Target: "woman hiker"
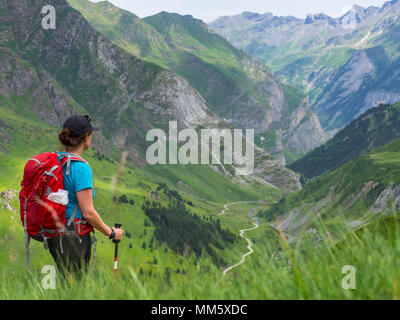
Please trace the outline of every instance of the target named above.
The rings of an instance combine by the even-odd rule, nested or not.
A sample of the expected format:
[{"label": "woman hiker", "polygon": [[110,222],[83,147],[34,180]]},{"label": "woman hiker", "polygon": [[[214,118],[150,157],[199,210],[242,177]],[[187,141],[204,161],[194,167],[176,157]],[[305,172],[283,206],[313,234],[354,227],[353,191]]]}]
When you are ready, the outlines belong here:
[{"label": "woman hiker", "polygon": [[[49,249],[51,254],[55,261],[60,272],[65,275],[65,271],[72,272],[77,275],[84,269],[87,272],[90,260],[91,252],[91,239],[90,232],[92,227],[115,241],[120,241],[124,233],[123,229],[117,229],[106,225],[101,218],[94,207],[93,200],[95,196],[95,192],[93,182],[93,174],[91,169],[87,162],[82,158],[82,153],[90,148],[92,139],[92,132],[98,130],[91,125],[91,120],[89,116],[72,116],[63,124],[63,129],[59,134],[59,140],[64,148],[64,152],[60,152],[58,156],[60,160],[64,157],[69,157],[81,160],[79,161],[67,161],[67,164],[63,167],[64,189],[68,191],[68,196],[69,202],[66,209],[66,224],[67,232],[63,236],[49,240]],[[89,234],[85,234],[85,230],[89,230]],[[71,220],[71,224],[67,223]]]}]

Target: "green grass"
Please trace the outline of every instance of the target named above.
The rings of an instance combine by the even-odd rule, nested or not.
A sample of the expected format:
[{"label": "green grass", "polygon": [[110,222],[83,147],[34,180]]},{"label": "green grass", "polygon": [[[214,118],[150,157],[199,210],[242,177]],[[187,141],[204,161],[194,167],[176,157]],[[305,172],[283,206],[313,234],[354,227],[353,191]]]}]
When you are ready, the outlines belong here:
[{"label": "green grass", "polygon": [[[1,262],[7,256],[7,266],[2,265],[2,284],[0,295],[1,299],[142,299],[242,299],[399,299],[399,263],[397,258],[400,252],[399,218],[392,217],[344,237],[336,246],[332,247],[323,231],[323,226],[319,228],[324,239],[316,249],[313,239],[306,239],[295,245],[287,246],[277,232],[264,224],[250,235],[250,239],[255,242],[255,253],[248,258],[247,262],[226,275],[205,260],[200,260],[195,268],[186,258],[176,265],[187,270],[185,275],[179,275],[172,269],[170,280],[166,280],[163,268],[155,266],[152,278],[145,271],[142,275],[136,264],[132,264],[132,256],[125,247],[121,244],[120,271],[115,284],[112,277],[112,251],[103,249],[108,245],[102,245],[102,254],[99,258],[97,271],[93,274],[90,273],[80,281],[71,279],[63,285],[62,279],[57,279],[57,290],[44,290],[40,284],[44,275],[40,273],[40,266],[51,262],[48,256],[38,248],[36,254],[42,252],[44,256],[34,261],[41,261],[30,275],[22,269],[22,253],[22,238],[20,247],[8,245],[8,250],[1,250]],[[356,271],[356,290],[343,290],[342,285],[343,277],[342,268],[348,265],[354,266]],[[13,241],[17,244],[19,239],[7,240],[3,237],[0,243],[3,247],[5,242]],[[159,259],[164,263],[160,254],[156,254]],[[142,262],[145,258],[141,256],[138,260]]]},{"label": "green grass", "polygon": [[[168,181],[177,189],[181,189],[185,193],[189,190],[194,190],[194,196],[214,202],[222,203],[235,201],[248,200],[257,200],[261,199],[266,195],[278,194],[274,189],[266,187],[260,184],[256,183],[249,188],[246,188],[240,184],[232,183],[229,179],[222,175],[211,170],[208,166],[194,165],[185,166],[177,165],[170,165],[168,166],[157,166],[149,167],[145,170],[150,173],[161,182]],[[180,187],[181,181],[184,181],[190,188]]]},{"label": "green grass", "polygon": [[[323,240],[319,246],[315,246],[315,238],[305,236],[298,243],[287,246],[277,231],[269,226],[269,222],[261,218],[260,228],[245,235],[254,242],[255,251],[244,264],[233,270],[224,277],[221,269],[214,266],[206,256],[197,260],[192,257],[184,258],[162,248],[151,251],[141,249],[142,241],[149,243],[153,228],[147,227],[147,236],[143,235],[144,214],[140,210],[144,190],[139,183],[146,183],[149,189],[155,186],[150,180],[142,181],[139,170],[131,170],[131,174],[123,175],[114,193],[107,182],[102,180],[112,173],[112,166],[104,162],[91,161],[97,174],[96,206],[108,224],[120,220],[132,235],[121,243],[118,280],[114,284],[112,272],[113,244],[100,235],[96,271],[87,275],[81,280],[70,279],[66,284],[58,277],[56,290],[44,290],[40,284],[44,276],[41,272],[42,266],[54,264],[49,253],[43,250],[41,244],[33,242],[31,248],[33,274],[26,273],[25,266],[23,231],[17,213],[12,213],[0,205],[0,265],[2,286],[0,290],[0,299],[204,299],[399,299],[398,287],[399,271],[398,261],[400,233],[398,219],[390,218],[353,233],[346,229],[348,236],[344,233],[335,248],[331,245],[322,225],[315,226]],[[231,207],[220,220],[227,228],[238,231],[252,226],[247,214],[251,208],[256,207],[260,210],[267,210],[269,205],[243,204]],[[341,271],[344,265],[353,265],[357,271],[357,290],[344,290],[341,285],[344,276]],[[243,240],[234,248],[225,250],[224,257],[232,264],[239,262],[241,254],[247,252],[247,245]],[[217,203],[210,203],[193,198],[195,209],[203,214],[217,214],[222,207]],[[113,194],[119,195],[123,193],[136,200],[135,206],[114,203],[111,199]],[[396,155],[388,149],[384,149],[381,156],[373,156],[376,163],[392,162]],[[17,210],[18,204],[15,198],[11,205]],[[166,273],[166,267],[170,270],[169,281]],[[155,257],[158,264],[152,264]]]},{"label": "green grass", "polygon": [[[107,225],[112,225],[117,221],[123,223],[123,227],[131,237],[125,237],[120,249],[121,261],[120,274],[133,288],[138,288],[136,276],[145,281],[147,293],[132,291],[128,294],[116,294],[113,298],[143,298],[147,296],[162,298],[170,292],[165,270],[170,270],[171,281],[182,284],[197,272],[200,265],[205,275],[210,270],[221,274],[222,268],[216,268],[207,255],[196,257],[192,255],[185,257],[175,253],[164,244],[152,249],[148,248],[155,228],[151,223],[145,228],[145,220],[149,221],[141,207],[149,197],[149,192],[156,189],[158,182],[166,182],[171,189],[177,189],[184,199],[193,203],[193,207],[189,207],[192,212],[202,217],[217,216],[224,202],[247,199],[275,198],[278,194],[275,189],[256,184],[249,188],[237,184],[206,166],[175,166],[138,168],[126,167],[122,172],[115,186],[112,182],[119,168],[117,158],[100,161],[92,149],[83,155],[89,162],[94,172],[96,193],[95,206]],[[0,298],[9,299],[12,291],[15,298],[25,290],[31,291],[25,298],[41,298],[50,293],[41,291],[36,282],[43,266],[54,264],[49,253],[45,251],[40,243],[31,241],[32,275],[26,274],[23,231],[19,216],[18,192],[24,166],[27,160],[34,155],[43,152],[54,151],[60,148],[57,141],[57,129],[37,119],[25,118],[20,114],[0,105],[1,134],[6,134],[9,142],[1,144],[0,161],[0,192],[13,189],[15,197],[11,203],[13,210],[7,210],[4,201],[0,201],[0,272],[4,280],[4,288],[0,294]],[[98,235],[99,241],[96,278],[105,283],[93,291],[93,296],[111,297],[104,291],[112,284],[113,244],[102,235]],[[245,247],[245,241],[240,241],[234,245],[216,252],[228,263],[234,263]],[[77,287],[56,292],[46,298],[71,298],[80,296]],[[134,200],[134,206],[113,201],[114,196],[118,198],[125,194],[129,200]],[[94,278],[90,274],[87,279],[87,288],[99,285],[92,282]],[[147,243],[147,249],[142,248],[143,243]],[[160,290],[160,282],[164,289]],[[16,285],[13,289],[9,285]]]}]

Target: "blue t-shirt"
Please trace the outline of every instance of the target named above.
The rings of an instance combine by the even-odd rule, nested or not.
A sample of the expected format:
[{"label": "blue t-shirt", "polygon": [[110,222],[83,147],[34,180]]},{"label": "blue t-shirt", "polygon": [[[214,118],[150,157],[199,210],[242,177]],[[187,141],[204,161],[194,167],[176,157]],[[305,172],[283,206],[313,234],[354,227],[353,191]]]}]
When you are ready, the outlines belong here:
[{"label": "blue t-shirt", "polygon": [[[63,167],[64,188],[68,193],[69,202],[66,208],[66,220],[68,220],[72,215],[78,203],[76,192],[87,189],[92,189],[93,200],[95,196],[95,192],[93,184],[93,176],[92,171],[89,165],[84,162],[71,160],[70,171],[68,176],[66,175],[67,165]],[[75,217],[81,219],[83,218],[79,207]],[[63,152],[58,154],[61,160],[68,153]]]}]

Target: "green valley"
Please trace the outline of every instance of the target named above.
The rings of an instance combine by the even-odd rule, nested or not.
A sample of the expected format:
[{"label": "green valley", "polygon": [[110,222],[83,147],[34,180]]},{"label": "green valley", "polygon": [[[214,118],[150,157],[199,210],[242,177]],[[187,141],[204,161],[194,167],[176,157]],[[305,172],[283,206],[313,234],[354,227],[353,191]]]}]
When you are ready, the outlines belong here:
[{"label": "green valley", "polygon": [[[400,205],[400,103],[394,103],[396,82],[397,51],[390,44],[398,22],[387,21],[385,32],[374,30],[364,39],[368,18],[376,9],[359,10],[361,26],[353,35],[324,33],[339,22],[324,15],[313,15],[304,20],[247,13],[233,19],[221,18],[214,26],[234,25],[236,37],[242,32],[238,25],[260,32],[256,39],[246,39],[245,31],[237,48],[202,21],[191,16],[164,12],[143,19],[106,1],[95,3],[85,0],[0,0],[0,280],[0,300],[326,300],[399,299]],[[65,120],[75,114],[89,114],[95,131],[91,148],[83,153],[94,173],[95,207],[108,226],[120,222],[125,233],[119,245],[118,274],[115,280],[113,273],[115,245],[98,231],[96,270],[81,277],[56,275],[56,289],[48,290],[43,286],[44,266],[56,266],[50,254],[38,241],[31,241],[31,273],[26,270],[24,231],[20,215],[19,191],[26,161],[39,153],[61,151],[58,134]],[[198,132],[203,129],[255,129],[254,172],[247,176],[235,175],[235,167],[244,163],[199,165],[163,164],[149,165],[145,152],[153,142],[146,134],[156,128],[167,133],[170,122],[177,122],[178,131]],[[258,43],[268,26],[275,35],[291,24],[299,26],[293,34],[300,42],[287,39],[276,45]],[[57,29],[47,31],[41,27],[41,8],[51,2],[57,13]],[[354,94],[342,98],[351,108],[334,109],[336,93],[352,89]],[[356,270],[356,287],[348,289],[344,280],[348,266]],[[387,101],[376,108],[365,107],[363,98],[371,92],[370,88],[378,91],[368,96],[372,102]],[[349,75],[358,75],[356,71],[365,71],[365,81],[340,82]],[[383,7],[384,17],[391,17],[387,8],[398,5],[393,1]],[[314,113],[309,105],[319,100],[321,108]],[[248,148],[244,136],[240,136],[239,145]],[[379,75],[372,80],[368,76],[373,68]],[[358,50],[349,45],[355,39],[360,43]],[[330,140],[322,127],[321,122],[330,132]],[[240,49],[262,57],[261,61]],[[225,146],[219,145],[219,152],[225,151]]]},{"label": "green valley", "polygon": [[293,240],[300,234],[304,232],[318,236],[315,229],[315,224],[323,221],[333,240],[339,239],[344,232],[367,225],[373,221],[388,216],[395,215],[400,211],[399,200],[399,190],[400,140],[398,139],[386,145],[365,153],[346,164],[327,174],[309,181],[300,192],[290,194],[281,198],[280,202],[261,214],[272,222],[279,219],[282,228]]},{"label": "green valley", "polygon": [[400,103],[393,105],[382,105],[376,108],[371,109],[354,121],[344,129],[338,133],[330,140],[326,143],[290,165],[289,168],[301,174],[303,178],[308,179],[318,176],[335,169],[354,159],[362,153],[367,152],[373,148],[382,146],[400,137],[400,117],[399,119]]},{"label": "green valley", "polygon": [[[254,128],[257,136],[263,139],[264,134],[275,138],[267,144],[257,143],[276,158],[290,162],[324,142],[326,137],[315,114],[310,110],[307,100],[301,92],[281,84],[280,80],[266,67],[259,61],[233,46],[223,38],[215,33],[203,22],[189,15],[183,16],[172,13],[164,12],[142,19],[131,13],[120,9],[108,2],[91,3],[87,0],[69,0],[68,2],[84,16],[94,28],[109,38],[114,44],[143,59],[160,65],[184,77],[201,94],[209,108],[231,125],[237,128]],[[290,153],[293,157],[285,157]]]}]

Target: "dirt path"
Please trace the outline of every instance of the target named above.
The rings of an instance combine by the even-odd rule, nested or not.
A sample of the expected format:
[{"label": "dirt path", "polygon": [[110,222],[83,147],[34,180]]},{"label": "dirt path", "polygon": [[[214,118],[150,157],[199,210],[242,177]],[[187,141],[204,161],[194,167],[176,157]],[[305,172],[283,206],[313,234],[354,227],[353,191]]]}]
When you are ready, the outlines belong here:
[{"label": "dirt path", "polygon": [[[242,255],[240,262],[224,270],[223,273],[224,275],[233,269],[239,266],[245,262],[247,256],[251,255],[254,251],[252,247],[253,247],[253,243],[249,239],[245,237],[245,233],[251,231],[255,230],[259,227],[260,223],[257,217],[255,217],[255,212],[256,208],[252,208],[248,216],[254,221],[254,226],[253,228],[245,229],[240,230],[239,236],[246,240],[248,244],[248,252]],[[225,204],[223,209],[219,215],[221,215],[225,214],[228,209],[229,211],[229,207],[233,205],[250,203],[263,204],[273,204],[274,202],[251,201],[250,201],[243,201],[245,202],[240,202]]]}]

